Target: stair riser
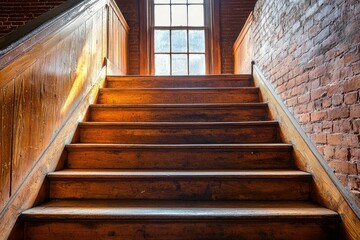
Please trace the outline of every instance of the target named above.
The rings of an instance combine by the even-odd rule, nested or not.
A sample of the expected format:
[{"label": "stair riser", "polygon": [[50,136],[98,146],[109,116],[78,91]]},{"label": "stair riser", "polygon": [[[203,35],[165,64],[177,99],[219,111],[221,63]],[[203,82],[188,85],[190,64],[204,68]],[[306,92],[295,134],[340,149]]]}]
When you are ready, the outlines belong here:
[{"label": "stair riser", "polygon": [[245,109],[231,108],[220,109],[222,108],[205,109],[199,108],[188,109],[178,108],[100,108],[92,108],[90,114],[90,121],[107,122],[219,122],[242,121],[259,121],[266,120],[267,116],[267,111],[266,107],[258,107],[250,108]]},{"label": "stair riser", "polygon": [[148,200],[233,200],[305,200],[309,199],[309,182],[307,178],[283,179],[279,178],[275,179],[256,179],[251,178],[239,179],[215,178],[169,178],[165,178],[105,179],[100,179],[96,178],[90,179],[52,179],[50,183],[50,197],[54,199],[120,199],[127,200],[131,199]]},{"label": "stair riser", "polygon": [[225,150],[220,148],[218,149],[167,149],[122,149],[74,150],[68,149],[68,159],[67,163],[69,168],[102,169],[112,168],[119,169],[286,169],[290,169],[294,168],[290,149],[281,151],[265,149],[261,150],[257,149],[252,150],[230,149]]},{"label": "stair riser", "polygon": [[202,220],[192,221],[153,221],[149,222],[143,221],[87,221],[41,222],[36,222],[26,223],[25,239],[39,240],[58,239],[95,239],[114,240],[112,239],[123,240],[185,240],[233,240],[237,239],[246,240],[271,240],[275,239],[280,240],[322,240],[337,239],[338,231],[335,222],[329,221],[319,221],[312,219],[290,219],[286,221],[278,221],[275,217],[270,219],[255,221],[206,221]]},{"label": "stair riser", "polygon": [[252,90],[240,91],[235,89],[219,90],[214,89],[212,90],[133,90],[127,89],[123,90],[119,89],[101,89],[99,92],[98,104],[170,104],[193,103],[255,103],[259,102],[258,90]]},{"label": "stair riser", "polygon": [[201,128],[181,127],[172,127],[142,128],[135,128],[111,126],[83,125],[80,128],[80,143],[101,143],[134,144],[197,144],[233,143],[275,143],[279,142],[278,130],[277,125],[243,126],[213,126]]}]

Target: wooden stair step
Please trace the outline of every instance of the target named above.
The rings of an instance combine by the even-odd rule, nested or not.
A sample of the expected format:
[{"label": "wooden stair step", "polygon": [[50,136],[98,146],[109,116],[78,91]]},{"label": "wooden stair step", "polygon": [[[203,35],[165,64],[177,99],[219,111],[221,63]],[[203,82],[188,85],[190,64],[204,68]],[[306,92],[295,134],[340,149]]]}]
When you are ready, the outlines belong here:
[{"label": "wooden stair step", "polygon": [[152,123],[148,122],[144,123],[119,123],[113,122],[109,123],[99,122],[85,122],[79,124],[80,134],[80,143],[103,143],[134,144],[138,143],[143,144],[176,144],[227,143],[277,143],[281,141],[278,130],[278,122],[272,121],[254,121],[252,122],[190,122],[166,122]]},{"label": "wooden stair step", "polygon": [[178,88],[134,89],[104,88],[99,90],[98,101],[99,104],[161,104],[165,103],[169,104],[194,103],[259,103],[259,89],[254,87],[244,87],[242,88]]},{"label": "wooden stair step", "polygon": [[34,237],[31,239],[91,239],[95,236],[99,239],[148,239],[169,240],[197,239],[210,240],[235,239],[259,239],[332,239],[338,234],[337,227],[340,217],[334,212],[309,202],[234,202],[228,201],[224,202],[218,201],[205,202],[175,201],[110,201],[72,200],[70,201],[52,201],[24,212],[20,217],[25,223],[25,235]]},{"label": "wooden stair step", "polygon": [[248,87],[253,86],[253,83],[251,75],[209,75],[205,76],[170,76],[172,77],[166,76],[107,76],[107,87],[110,88],[179,88],[202,87]]},{"label": "wooden stair step", "polygon": [[295,167],[292,158],[292,145],[286,144],[199,144],[181,145],[159,144],[156,145],[150,144],[72,144],[66,147],[67,151],[67,167],[75,169],[83,168],[92,169],[108,169],[112,168],[119,169],[209,169],[291,169]]},{"label": "wooden stair step", "polygon": [[209,122],[232,121],[259,121],[267,119],[267,104],[263,103],[241,103],[239,104],[230,103],[226,104],[140,104],[136,105],[130,104],[98,104],[90,106],[90,117],[89,121],[106,122],[165,122],[169,121],[180,122],[186,122],[205,121]]},{"label": "wooden stair step", "polygon": [[50,181],[50,198],[57,199],[139,199],[143,200],[147,199],[176,200],[309,200],[309,183],[311,179],[311,175],[302,171],[290,170],[261,170],[227,171],[223,170],[205,171],[179,171],[159,170],[155,171],[115,170],[105,170],[83,169],[75,170],[67,169],[47,174]]}]

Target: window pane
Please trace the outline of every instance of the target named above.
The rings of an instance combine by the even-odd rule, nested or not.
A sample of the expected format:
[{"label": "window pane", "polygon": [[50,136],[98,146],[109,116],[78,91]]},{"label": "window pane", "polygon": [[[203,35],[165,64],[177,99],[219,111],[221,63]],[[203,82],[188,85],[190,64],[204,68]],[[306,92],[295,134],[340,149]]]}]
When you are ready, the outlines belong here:
[{"label": "window pane", "polygon": [[154,33],[154,45],[155,45],[154,49],[156,53],[161,52],[170,52],[170,31],[168,30],[155,30]]},{"label": "window pane", "polygon": [[170,75],[170,55],[168,54],[155,54],[155,75]]},{"label": "window pane", "polygon": [[188,67],[187,60],[187,55],[185,54],[173,54],[172,57],[172,75],[187,75],[188,73],[188,72],[187,65]]},{"label": "window pane", "polygon": [[185,4],[188,2],[185,0],[172,0],[171,3],[176,4],[174,3],[178,4],[179,3]]},{"label": "window pane", "polygon": [[171,35],[172,41],[172,52],[187,52],[187,31],[185,30],[172,30],[172,37]]},{"label": "window pane", "polygon": [[199,52],[204,53],[205,51],[205,34],[204,30],[189,30],[189,51],[192,52]]},{"label": "window pane", "polygon": [[187,26],[187,9],[186,5],[172,5],[172,26]]},{"label": "window pane", "polygon": [[170,1],[171,0],[154,0],[154,3],[157,4],[163,4],[166,3],[164,4],[168,3],[169,5]]},{"label": "window pane", "polygon": [[202,0],[188,0],[189,5],[190,4],[195,3],[199,3],[203,4],[205,2]]},{"label": "window pane", "polygon": [[189,74],[192,75],[205,75],[205,54],[190,54],[189,57]]},{"label": "window pane", "polygon": [[189,5],[189,26],[204,26],[204,6],[202,5]]},{"label": "window pane", "polygon": [[155,5],[155,26],[170,26],[170,5]]}]

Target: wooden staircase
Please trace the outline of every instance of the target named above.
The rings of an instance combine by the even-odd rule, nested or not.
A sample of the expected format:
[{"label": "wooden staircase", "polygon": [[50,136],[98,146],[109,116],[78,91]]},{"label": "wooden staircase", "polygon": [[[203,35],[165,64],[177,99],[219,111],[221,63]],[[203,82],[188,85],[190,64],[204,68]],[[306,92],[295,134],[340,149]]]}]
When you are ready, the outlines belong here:
[{"label": "wooden staircase", "polygon": [[259,103],[259,89],[254,87],[249,75],[225,75],[220,76],[184,77],[124,77],[108,76],[106,88],[100,90],[97,104],[90,107],[88,122],[79,123],[79,142],[67,146],[67,161],[65,169],[48,174],[50,201],[24,212],[21,217],[25,224],[25,239],[63,239],[178,240],[289,239],[337,239],[339,218],[337,214],[310,201],[312,175],[296,169],[292,159],[292,146],[281,141],[278,123],[268,119],[266,103]]}]

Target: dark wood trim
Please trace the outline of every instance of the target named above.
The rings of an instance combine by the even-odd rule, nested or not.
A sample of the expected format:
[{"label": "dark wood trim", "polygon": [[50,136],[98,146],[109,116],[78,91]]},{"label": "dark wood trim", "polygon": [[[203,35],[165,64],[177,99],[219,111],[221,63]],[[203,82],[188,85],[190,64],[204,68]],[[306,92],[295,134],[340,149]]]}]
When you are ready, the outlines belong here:
[{"label": "dark wood trim", "polygon": [[210,58],[212,62],[211,65],[211,70],[212,68],[211,74],[221,74],[221,46],[220,25],[221,27],[220,20],[220,6],[221,8],[220,0],[212,0],[211,8],[211,15],[212,13],[211,20],[210,34],[211,36],[210,40],[211,42],[211,56]]},{"label": "dark wood trim", "polygon": [[304,171],[310,172],[313,176],[312,191],[312,198],[324,206],[339,213],[342,220],[342,234],[344,239],[360,239],[360,210],[353,199],[350,194],[340,182],[323,158],[297,121],[287,108],[281,98],[277,95],[275,90],[264,76],[258,66],[254,65],[254,78],[255,84],[260,90],[263,100],[269,103],[269,107],[270,113],[274,119],[278,120],[284,140],[293,144],[295,162],[298,168]]},{"label": "dark wood trim", "polygon": [[150,45],[150,20],[151,18],[149,9],[150,5],[149,1],[139,1],[139,5],[140,25],[140,74],[143,75],[150,75],[151,73],[150,58],[151,60]]}]

